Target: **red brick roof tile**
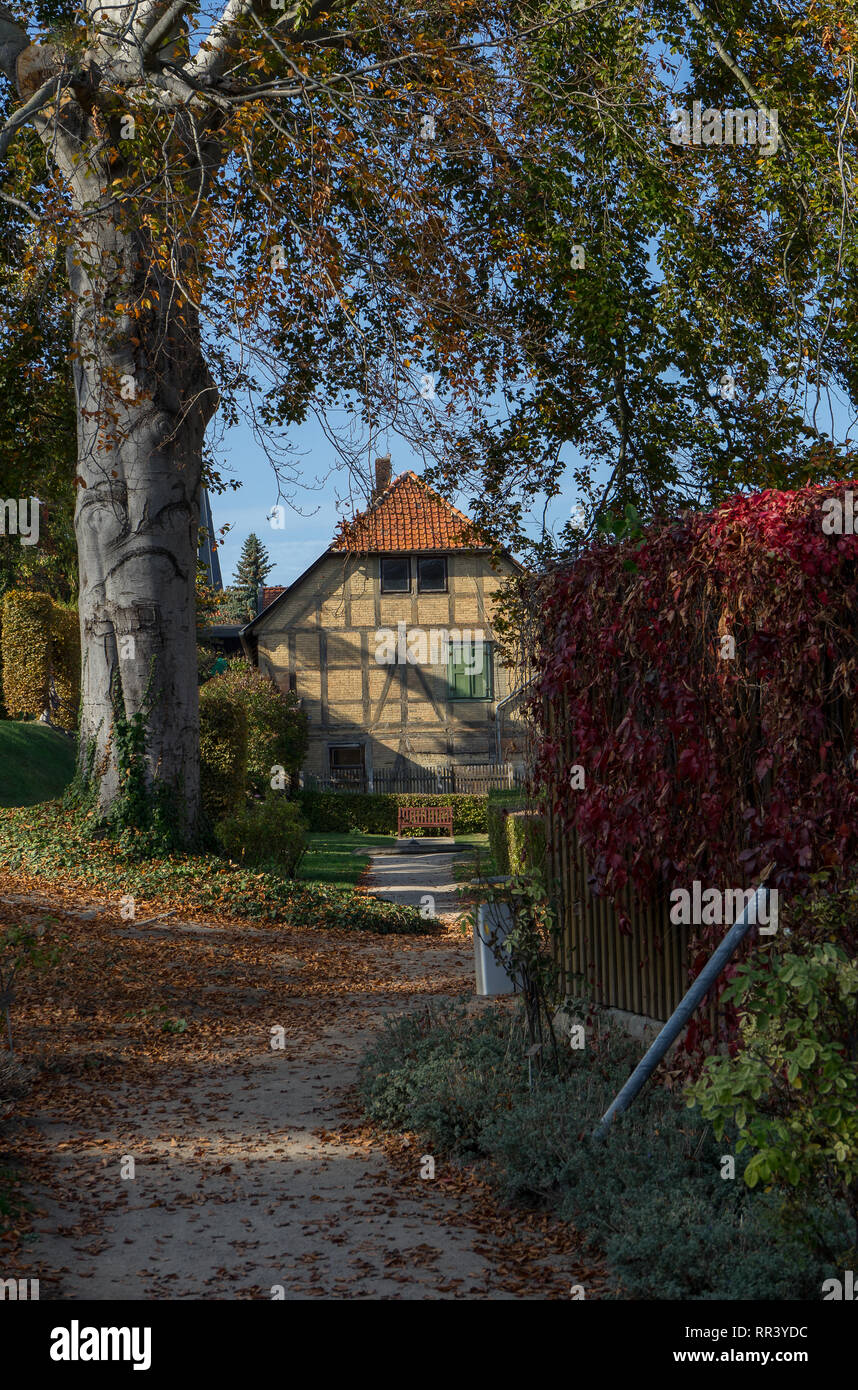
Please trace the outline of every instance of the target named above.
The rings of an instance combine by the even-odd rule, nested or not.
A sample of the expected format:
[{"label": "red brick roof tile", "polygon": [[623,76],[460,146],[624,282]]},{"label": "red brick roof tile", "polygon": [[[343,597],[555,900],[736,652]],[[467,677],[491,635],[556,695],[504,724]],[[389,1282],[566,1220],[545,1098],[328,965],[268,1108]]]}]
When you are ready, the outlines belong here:
[{"label": "red brick roof tile", "polygon": [[368,510],[340,523],[340,531],[331,548],[336,551],[349,551],[363,553],[473,549],[490,549],[479,538],[470,519],[435,493],[411,470],[396,477]]},{"label": "red brick roof tile", "polygon": [[269,606],[277,598],[286,591],[286,586],[263,586],[261,594],[260,607],[260,612]]}]

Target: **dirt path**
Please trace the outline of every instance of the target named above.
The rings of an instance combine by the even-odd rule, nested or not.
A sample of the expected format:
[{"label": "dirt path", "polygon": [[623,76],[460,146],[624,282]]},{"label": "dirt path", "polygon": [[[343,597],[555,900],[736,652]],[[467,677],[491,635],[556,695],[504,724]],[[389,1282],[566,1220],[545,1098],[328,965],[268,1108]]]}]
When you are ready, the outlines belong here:
[{"label": "dirt path", "polygon": [[462,914],[462,904],[458,892],[458,883],[453,879],[452,866],[455,855],[451,852],[428,852],[400,853],[383,850],[372,854],[365,884],[372,896],[396,903],[401,906],[426,907],[426,915],[434,915],[449,920]]},{"label": "dirt path", "polygon": [[[574,1283],[596,1298],[605,1283],[597,1260],[584,1254],[574,1232],[541,1216],[503,1212],[475,1175],[437,1161],[435,1180],[420,1179],[420,1151],[402,1140],[384,1141],[361,1125],[352,1094],[360,1052],[387,1015],[472,989],[471,943],[461,936],[395,937],[174,922],[139,928],[121,920],[115,904],[106,911],[67,892],[59,918],[69,940],[61,971],[27,986],[15,1011],[19,1053],[39,1059],[42,1071],[15,1120],[0,1133],[0,1147],[23,1165],[35,1214],[16,1249],[0,1249],[0,1273],[39,1279],[41,1299],[258,1298],[374,1298],[378,1299],[567,1297]],[[7,881],[0,894],[26,896],[27,901],[0,904],[5,920],[39,913],[30,884]]]}]

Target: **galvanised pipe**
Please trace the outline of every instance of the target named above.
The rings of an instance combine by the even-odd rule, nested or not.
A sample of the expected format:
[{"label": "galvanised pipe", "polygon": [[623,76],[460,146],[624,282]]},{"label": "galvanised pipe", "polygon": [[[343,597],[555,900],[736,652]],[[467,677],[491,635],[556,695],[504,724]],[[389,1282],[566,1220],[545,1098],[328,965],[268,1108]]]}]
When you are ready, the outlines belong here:
[{"label": "galvanised pipe", "polygon": [[740,917],[733,925],[681,1001],[602,1118],[593,1135],[594,1140],[603,1140],[614,1117],[626,1110],[638,1094],[733,955],[750,928],[760,920],[760,909],[768,906],[768,890],[762,883]]}]

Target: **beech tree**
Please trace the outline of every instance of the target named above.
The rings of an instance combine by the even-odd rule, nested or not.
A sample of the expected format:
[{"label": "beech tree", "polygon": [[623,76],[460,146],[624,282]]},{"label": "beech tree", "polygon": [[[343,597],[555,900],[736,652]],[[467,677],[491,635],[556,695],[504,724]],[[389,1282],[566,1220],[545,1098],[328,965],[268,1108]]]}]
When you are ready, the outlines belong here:
[{"label": "beech tree", "polygon": [[256,428],[269,435],[306,415],[321,379],[331,398],[351,396],[367,437],[353,440],[356,458],[391,422],[403,433],[423,413],[442,369],[450,399],[491,388],[497,364],[480,330],[487,286],[508,249],[467,217],[468,194],[516,155],[524,98],[514,76],[529,33],[548,21],[535,7],[453,0],[407,3],[229,0],[212,13],[198,0],[26,4],[0,5],[0,69],[10,84],[0,154],[7,166],[0,197],[9,211],[33,224],[19,271],[26,284],[59,260],[67,276],[77,420],[76,513],[83,657],[80,760],[96,783],[101,812],[114,811],[123,783],[117,723],[146,719],[146,780],[175,789],[185,839],[195,836],[199,810],[198,731],[194,598],[200,493],[206,429],[220,403],[227,421],[248,401]]}]

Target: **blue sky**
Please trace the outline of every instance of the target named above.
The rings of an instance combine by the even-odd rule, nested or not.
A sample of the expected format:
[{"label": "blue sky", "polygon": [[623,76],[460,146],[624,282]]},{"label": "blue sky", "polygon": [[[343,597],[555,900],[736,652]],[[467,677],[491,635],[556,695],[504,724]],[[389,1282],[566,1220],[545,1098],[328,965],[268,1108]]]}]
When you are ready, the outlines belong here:
[{"label": "blue sky", "polygon": [[[241,489],[210,496],[215,532],[228,523],[232,527],[219,548],[223,583],[230,585],[244,539],[254,531],[266,547],[274,565],[268,584],[291,584],[331,543],[341,515],[352,515],[356,507],[349,504],[349,475],[338,464],[334,449],[316,423],[294,428],[285,438],[300,454],[301,481],[285,510],[285,529],[274,529],[267,518],[278,500],[277,486],[272,467],[248,425],[239,425],[226,433],[217,453],[225,462],[224,475],[241,481]],[[410,469],[421,474],[421,460],[404,440],[392,433],[377,453],[390,452],[394,476]],[[564,524],[577,497],[572,486],[553,501],[547,513],[548,526]],[[451,500],[465,512],[469,510],[467,497],[461,494]],[[538,535],[541,525],[541,509],[531,528]]]}]

